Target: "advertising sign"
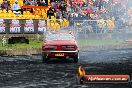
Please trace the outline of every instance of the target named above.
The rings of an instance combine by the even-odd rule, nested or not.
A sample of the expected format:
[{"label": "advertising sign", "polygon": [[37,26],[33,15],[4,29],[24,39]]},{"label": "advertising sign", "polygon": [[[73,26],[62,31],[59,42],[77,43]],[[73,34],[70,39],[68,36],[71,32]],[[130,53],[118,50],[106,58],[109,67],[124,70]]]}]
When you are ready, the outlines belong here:
[{"label": "advertising sign", "polygon": [[39,20],[38,25],[38,33],[44,33],[46,30],[46,25],[45,20]]},{"label": "advertising sign", "polygon": [[20,33],[20,27],[21,27],[19,23],[19,20],[18,20],[14,19],[16,20],[11,20],[10,29],[10,33]]},{"label": "advertising sign", "polygon": [[14,34],[12,33],[18,34],[16,33],[21,34],[34,34],[38,33],[39,34],[43,34],[46,30],[47,29],[46,26],[46,21],[44,20],[40,20],[26,19],[27,20],[21,19],[0,19],[0,34],[6,34],[4,33],[10,34]]},{"label": "advertising sign", "polygon": [[0,19],[0,33],[5,33],[5,24],[3,19]]},{"label": "advertising sign", "polygon": [[24,33],[34,33],[34,27],[33,20],[26,20],[26,22],[24,26]]}]

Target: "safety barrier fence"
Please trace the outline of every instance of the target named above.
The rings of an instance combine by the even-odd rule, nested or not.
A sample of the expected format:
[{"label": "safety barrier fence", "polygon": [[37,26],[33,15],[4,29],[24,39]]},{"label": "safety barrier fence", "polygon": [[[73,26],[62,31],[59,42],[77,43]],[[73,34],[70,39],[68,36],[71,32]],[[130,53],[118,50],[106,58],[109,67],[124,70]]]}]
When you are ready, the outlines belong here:
[{"label": "safety barrier fence", "polygon": [[81,31],[89,33],[101,33],[116,32],[124,32],[122,31],[126,32],[130,32],[132,29],[132,21],[130,20],[126,22],[122,23],[123,22],[118,22],[111,20],[82,20],[84,21],[80,20],[74,20],[73,23],[74,29],[76,29],[76,31]]}]

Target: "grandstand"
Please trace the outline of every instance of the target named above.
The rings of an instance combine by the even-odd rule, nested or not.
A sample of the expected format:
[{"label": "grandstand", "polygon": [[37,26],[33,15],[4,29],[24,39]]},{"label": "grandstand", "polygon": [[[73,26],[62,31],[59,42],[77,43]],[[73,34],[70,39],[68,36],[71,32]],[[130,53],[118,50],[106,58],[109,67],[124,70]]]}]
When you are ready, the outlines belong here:
[{"label": "grandstand", "polygon": [[[31,5],[25,5],[23,1],[24,0],[18,0],[18,3],[21,9],[23,9],[23,13],[22,15],[21,11],[12,11],[12,9],[11,9],[13,4],[15,3],[15,0],[8,0],[9,5],[10,3],[9,8],[9,10],[3,9],[1,7],[0,12],[0,18],[3,19],[24,19],[22,20],[29,19],[42,19],[47,20],[47,28],[54,29],[54,30],[59,29],[62,27],[65,27],[69,25],[69,22],[66,18],[62,19],[56,19],[56,12],[54,12],[54,16],[50,17],[52,18],[50,20],[48,16],[47,17],[47,12],[51,6],[51,4],[45,6]],[[5,0],[0,0],[0,4],[2,4],[4,1]],[[47,1],[50,2],[49,0]]]}]

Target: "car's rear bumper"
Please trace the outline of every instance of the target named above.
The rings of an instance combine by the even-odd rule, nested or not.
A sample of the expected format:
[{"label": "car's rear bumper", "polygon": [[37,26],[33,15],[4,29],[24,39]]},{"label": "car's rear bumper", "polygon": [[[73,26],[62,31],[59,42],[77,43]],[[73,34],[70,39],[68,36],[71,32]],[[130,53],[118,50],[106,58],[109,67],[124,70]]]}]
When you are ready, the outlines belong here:
[{"label": "car's rear bumper", "polygon": [[76,50],[74,51],[42,51],[42,53],[53,53],[51,52],[57,53],[55,52],[59,53],[63,53],[61,52],[66,53],[75,53],[80,51]]},{"label": "car's rear bumper", "polygon": [[[42,51],[42,55],[43,55],[47,57],[73,57],[78,54],[79,51],[77,50],[75,51]],[[57,56],[56,55],[56,54],[61,54]]]}]

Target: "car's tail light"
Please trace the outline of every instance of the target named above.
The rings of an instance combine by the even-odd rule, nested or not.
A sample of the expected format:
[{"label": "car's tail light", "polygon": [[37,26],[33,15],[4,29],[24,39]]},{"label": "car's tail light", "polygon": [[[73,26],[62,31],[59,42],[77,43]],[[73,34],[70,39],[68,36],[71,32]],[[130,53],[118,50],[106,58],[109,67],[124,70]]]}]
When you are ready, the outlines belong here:
[{"label": "car's tail light", "polygon": [[43,50],[56,50],[57,47],[55,46],[43,46]]},{"label": "car's tail light", "polygon": [[68,51],[76,50],[78,48],[74,45],[64,45],[66,46],[62,46],[62,48],[63,50]]}]

